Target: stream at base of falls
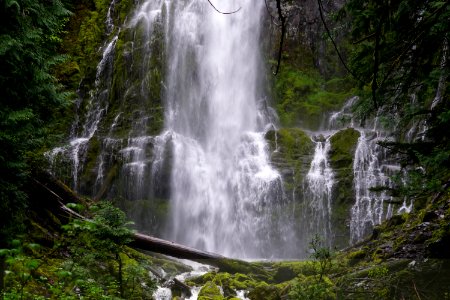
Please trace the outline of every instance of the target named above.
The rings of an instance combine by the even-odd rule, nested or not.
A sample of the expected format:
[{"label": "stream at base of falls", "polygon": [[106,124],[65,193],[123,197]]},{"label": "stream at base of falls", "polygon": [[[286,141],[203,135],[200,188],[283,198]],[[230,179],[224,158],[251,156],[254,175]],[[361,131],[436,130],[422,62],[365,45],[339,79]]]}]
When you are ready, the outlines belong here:
[{"label": "stream at base of falls", "polygon": [[[166,281],[162,285],[158,285],[156,290],[153,295],[154,300],[172,300],[175,295],[169,286],[174,286],[174,279],[184,284],[188,280],[194,279],[199,277],[209,272],[217,272],[217,268],[207,265],[199,263],[193,261],[185,260],[174,259],[174,260],[191,268],[191,271],[186,272],[176,275],[171,278],[164,278],[164,273],[162,277],[161,274],[158,275]],[[185,289],[181,291],[178,289],[177,295],[180,299],[189,300],[197,300],[200,292],[203,286],[194,286],[189,288],[189,292]],[[234,298],[245,300],[249,300],[245,295],[247,291],[237,289],[233,291],[235,292]],[[222,296],[224,295],[223,289],[220,285],[219,289]],[[159,279],[161,283],[161,278],[159,278]],[[164,271],[161,269],[162,273]]]}]

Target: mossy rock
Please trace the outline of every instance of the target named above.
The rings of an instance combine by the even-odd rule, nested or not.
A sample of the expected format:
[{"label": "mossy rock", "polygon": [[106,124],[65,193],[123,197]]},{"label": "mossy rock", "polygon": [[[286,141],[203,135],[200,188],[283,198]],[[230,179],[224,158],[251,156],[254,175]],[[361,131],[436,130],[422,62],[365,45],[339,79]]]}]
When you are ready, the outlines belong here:
[{"label": "mossy rock", "polygon": [[340,77],[333,78],[327,81],[324,77],[315,70],[311,68],[306,70],[298,68],[291,63],[286,63],[278,75],[274,80],[274,88],[276,103],[274,105],[280,119],[281,125],[288,127],[297,126],[314,130],[319,129],[322,120],[327,113],[333,111],[338,110],[346,100],[352,95],[351,90],[352,85],[350,81]]},{"label": "mossy rock", "polygon": [[334,245],[338,248],[348,247],[349,235],[350,210],[354,202],[353,177],[353,164],[354,156],[360,134],[358,131],[352,128],[339,131],[330,137],[330,142],[329,161],[335,175],[335,183],[333,189],[332,211],[331,218],[334,234],[341,238],[334,240]]},{"label": "mossy rock", "polygon": [[301,275],[292,281],[289,293],[290,299],[314,299],[331,300],[336,299],[335,288],[333,281],[328,277],[324,275],[320,276],[320,275],[307,276]]},{"label": "mossy rock", "polygon": [[209,281],[202,287],[200,291],[198,296],[198,300],[221,300],[225,299],[221,293],[221,292],[218,286],[213,283],[214,282]]},{"label": "mossy rock", "polygon": [[293,261],[291,262],[287,261],[284,262],[278,262],[272,265],[275,270],[273,278],[275,283],[279,283],[288,281],[293,279],[300,274],[308,275],[312,275],[316,273],[316,269],[312,261]]},{"label": "mossy rock", "polygon": [[275,285],[270,285],[265,282],[260,282],[257,286],[248,293],[248,298],[252,300],[262,300],[260,299],[269,300],[281,300],[281,288]]},{"label": "mossy rock", "polygon": [[231,259],[222,259],[214,262],[219,268],[221,272],[226,272],[232,274],[236,274],[238,273],[246,275],[259,280],[263,280],[267,281],[267,280],[271,279],[271,274],[261,265],[257,263],[252,263],[239,260]]},{"label": "mossy rock", "polygon": [[273,150],[277,150],[281,152],[283,156],[286,160],[294,160],[305,155],[311,155],[314,148],[314,145],[309,136],[302,130],[298,128],[282,128],[277,131],[270,131],[266,134],[266,138],[270,143]]},{"label": "mossy rock", "polygon": [[361,259],[365,258],[366,254],[367,255],[366,251],[361,249],[362,250],[357,250],[349,253],[347,256],[348,259]]},{"label": "mossy rock", "polygon": [[271,151],[271,162],[278,170],[282,176],[287,196],[291,195],[290,191],[294,189],[301,189],[304,177],[309,169],[314,149],[314,144],[306,133],[302,130],[298,128],[282,128],[277,131],[271,131],[267,132],[265,138],[269,143]]},{"label": "mossy rock", "polygon": [[354,154],[360,134],[359,131],[352,128],[347,128],[349,129],[342,130],[336,133],[330,138],[331,146],[329,154],[330,156],[330,163],[334,170],[344,168],[351,169],[353,162]]}]

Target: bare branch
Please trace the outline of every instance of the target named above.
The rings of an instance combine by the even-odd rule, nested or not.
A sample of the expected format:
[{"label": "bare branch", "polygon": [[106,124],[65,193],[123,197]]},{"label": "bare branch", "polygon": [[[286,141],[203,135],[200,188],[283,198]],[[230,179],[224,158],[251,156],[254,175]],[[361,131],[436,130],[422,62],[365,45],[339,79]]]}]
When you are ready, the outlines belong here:
[{"label": "bare branch", "polygon": [[230,12],[223,12],[219,10],[214,6],[210,0],[207,0],[209,3],[213,8],[215,10],[219,13],[224,14],[233,14],[241,10],[241,8],[240,6],[237,10]]},{"label": "bare branch", "polygon": [[336,43],[332,37],[331,33],[325,21],[325,19],[323,13],[323,5],[321,0],[318,0],[319,11],[320,13],[320,17],[328,36],[330,39],[341,62],[346,70],[350,74],[357,80],[363,83],[364,83],[361,79],[356,76],[349,68],[345,62],[338,48]]},{"label": "bare branch", "polygon": [[276,71],[275,69],[274,75],[277,75],[279,71],[280,65],[281,64],[282,50],[284,42],[284,38],[286,30],[286,17],[283,15],[281,5],[281,0],[277,0],[276,2],[277,4],[278,16],[280,20],[281,24],[281,34],[279,47],[277,64]]},{"label": "bare branch", "polygon": [[275,18],[272,14],[270,10],[268,5],[267,0],[263,0],[265,1],[265,6],[268,13],[271,18],[272,23],[276,25],[276,26],[280,26],[280,24],[278,24],[274,21],[275,19]]}]

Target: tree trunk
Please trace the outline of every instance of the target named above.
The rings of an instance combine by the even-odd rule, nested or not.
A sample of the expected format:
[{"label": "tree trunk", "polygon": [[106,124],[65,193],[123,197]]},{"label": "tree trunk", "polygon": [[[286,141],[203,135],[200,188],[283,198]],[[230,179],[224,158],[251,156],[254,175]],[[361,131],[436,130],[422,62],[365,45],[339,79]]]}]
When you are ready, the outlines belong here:
[{"label": "tree trunk", "polygon": [[[86,219],[86,218],[64,205],[69,202],[86,204],[86,201],[78,196],[71,190],[61,182],[57,180],[47,173],[41,173],[35,178],[33,191],[42,195],[42,199],[46,199],[45,203],[41,202],[40,205],[47,205],[51,211],[57,212],[54,214],[60,217],[63,224],[72,218]],[[183,259],[187,259],[202,262],[220,260],[226,258],[220,255],[196,249],[169,241],[154,237],[149,236],[139,233],[134,233],[134,239],[128,246],[167,255]]]}]

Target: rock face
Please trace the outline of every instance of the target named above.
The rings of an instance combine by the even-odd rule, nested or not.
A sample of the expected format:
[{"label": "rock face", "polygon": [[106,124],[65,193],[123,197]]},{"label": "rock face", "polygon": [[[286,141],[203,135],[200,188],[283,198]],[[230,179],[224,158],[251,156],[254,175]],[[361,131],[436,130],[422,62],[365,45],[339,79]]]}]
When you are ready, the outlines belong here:
[{"label": "rock face", "polygon": [[[163,26],[166,17],[164,5],[155,4],[138,7],[133,11],[131,1],[112,2],[100,1],[103,5],[87,16],[78,29],[79,35],[90,35],[87,25],[94,22],[99,26],[98,31],[105,30],[98,35],[104,38],[103,45],[92,43],[88,45],[95,50],[100,46],[97,68],[86,56],[80,63],[84,78],[79,87],[75,110],[76,117],[72,124],[69,140],[67,144],[48,153],[52,170],[55,174],[78,192],[96,199],[109,199],[126,211],[129,217],[135,221],[139,230],[149,233],[160,232],[167,216],[171,157],[170,136],[161,134],[163,127],[163,88],[165,49]],[[165,152],[161,153],[161,146],[167,144]],[[82,67],[90,64],[90,68]]]},{"label": "rock face", "polygon": [[[343,248],[349,245],[351,208],[355,200],[353,185],[353,164],[356,147],[360,133],[352,128],[341,130],[328,137],[330,144],[329,150],[325,155],[333,174],[331,178],[322,178],[333,182],[323,181],[323,190],[318,189],[312,190],[307,185],[311,184],[307,179],[312,166],[314,157],[315,145],[326,142],[326,138],[321,134],[311,137],[302,130],[297,128],[283,128],[276,131],[269,131],[265,138],[269,141],[272,163],[283,177],[285,197],[287,202],[286,211],[286,215],[290,215],[287,211],[293,211],[295,220],[296,240],[299,245],[299,252],[307,256],[307,246],[316,233],[325,240],[328,245],[339,248]],[[324,174],[326,166],[319,166],[318,177]],[[329,207],[311,201],[331,202]],[[320,199],[329,195],[326,190],[328,183],[330,188],[330,199]],[[317,221],[318,216],[322,216],[323,220]],[[319,162],[325,165],[327,161]],[[323,212],[316,210],[328,210]]]},{"label": "rock face", "polygon": [[353,163],[357,144],[360,133],[352,127],[338,132],[330,138],[331,148],[329,153],[331,166],[335,174],[335,182],[333,190],[333,195],[331,221],[333,227],[335,238],[335,247],[342,248],[348,245],[349,239],[350,210],[355,201],[355,196],[353,186]]},{"label": "rock face", "polygon": [[269,142],[270,147],[271,159],[272,164],[277,168],[283,177],[286,197],[292,201],[297,197],[298,191],[302,191],[303,180],[309,169],[314,149],[314,145],[310,138],[303,130],[296,128],[282,128],[277,131],[270,131],[266,134],[266,138]]}]

